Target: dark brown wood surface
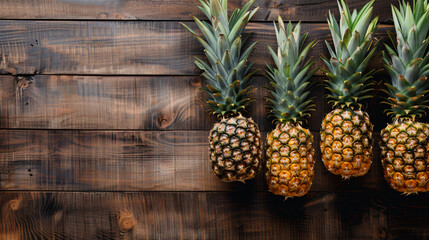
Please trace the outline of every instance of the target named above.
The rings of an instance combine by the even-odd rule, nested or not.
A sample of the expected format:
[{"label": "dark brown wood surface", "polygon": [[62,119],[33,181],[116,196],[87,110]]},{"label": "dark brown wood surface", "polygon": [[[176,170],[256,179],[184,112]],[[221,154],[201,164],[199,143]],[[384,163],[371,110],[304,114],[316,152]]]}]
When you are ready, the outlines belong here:
[{"label": "dark brown wood surface", "polygon": [[[380,87],[387,77],[384,71],[377,75],[375,97],[367,102],[365,107],[376,127],[373,165],[367,175],[346,181],[329,173],[321,164],[318,133],[322,119],[330,109],[325,98],[326,91],[318,84],[312,92],[317,108],[307,124],[315,136],[316,175],[310,192],[305,197],[285,200],[269,193],[262,174],[245,184],[220,182],[211,171],[208,159],[208,131],[217,119],[205,113],[203,95],[198,89],[204,82],[199,76],[200,72],[193,64],[193,56],[200,55],[202,48],[178,22],[183,21],[195,29],[190,14],[204,18],[195,5],[197,0],[170,1],[158,0],[0,0],[0,240],[57,239],[324,239],[429,239],[429,194],[404,196],[390,189],[383,179],[378,146],[379,132],[389,120],[382,112]],[[271,63],[266,45],[276,46],[272,23],[280,13],[285,20],[302,21],[304,31],[309,32],[309,39],[319,41],[310,54],[321,68],[320,54],[328,54],[323,41],[330,39],[326,21],[329,9],[338,16],[336,1],[262,0],[255,3],[260,9],[245,32],[255,32],[250,41],[260,41],[251,57],[260,71],[255,81],[256,101],[251,104],[246,115],[253,117],[265,136],[273,127],[264,105],[266,79],[263,75],[266,62]],[[385,41],[387,31],[392,29],[390,6],[398,1],[376,0],[374,10],[382,22],[376,36]],[[229,7],[240,7],[248,1],[230,0]],[[352,8],[364,6],[364,1],[348,0]],[[324,78],[319,71],[313,80],[319,84]],[[381,68],[379,57],[370,68]]]},{"label": "dark brown wood surface", "polygon": [[[5,128],[71,129],[143,129],[147,130],[162,129],[166,130],[181,129],[209,129],[215,120],[205,113],[201,91],[201,79],[197,77],[139,76],[135,77],[125,76],[74,76],[42,75],[18,77],[5,75],[0,77],[0,94],[4,97],[0,98],[1,126]],[[256,81],[265,81],[262,77]],[[264,94],[259,94],[261,101]]]},{"label": "dark brown wood surface", "polygon": [[[199,89],[203,83],[201,78],[197,76],[79,76],[57,75],[17,76],[0,75],[0,107],[0,122],[2,128],[49,129],[105,129],[120,130],[124,129],[153,130],[210,130],[217,119],[206,113],[204,96]],[[257,76],[254,82],[257,89],[254,95],[255,100],[248,108],[246,115],[253,117],[262,131],[271,131],[274,127],[271,118],[267,117],[266,100],[267,91],[268,79],[263,76]],[[322,120],[330,108],[325,99],[326,93],[321,84],[325,77],[316,76],[312,79],[316,84],[312,91],[317,111],[313,112],[305,126],[314,131],[319,131]],[[379,114],[386,106],[377,104],[382,100],[382,95],[377,90],[375,98],[366,103],[364,108],[368,111],[377,132],[384,127],[389,120],[385,115]],[[378,82],[387,80],[387,75],[378,75],[373,79]]]},{"label": "dark brown wood surface", "polygon": [[[81,74],[116,75],[199,75],[199,70],[193,65],[193,56],[202,56],[202,48],[195,38],[182,26],[178,22],[172,21],[31,21],[12,21],[2,20],[0,24],[0,73],[21,74]],[[259,41],[258,45],[250,59],[254,63],[256,68],[261,70],[265,69],[265,63],[272,61],[267,49],[268,45],[275,46],[276,42],[273,23],[254,22],[248,25],[247,31],[254,33],[250,41]],[[324,41],[330,39],[328,26],[324,23],[305,23],[302,30],[309,33],[308,41],[316,40],[320,42],[309,52],[316,62],[318,67],[323,67],[319,55],[328,53]],[[376,35],[380,38],[386,37],[386,31],[393,28],[389,25],[380,25]],[[186,22],[193,28],[197,28],[193,22]],[[376,64],[380,68],[379,58]]]},{"label": "dark brown wood surface", "polygon": [[[246,187],[233,192],[146,192],[126,193],[104,192],[27,192],[23,193],[11,192],[2,192],[0,203],[1,220],[0,239],[88,239],[88,235],[95,239],[175,239],[179,236],[184,239],[401,239],[425,239],[427,235],[427,227],[428,195],[403,198],[392,192],[384,193],[334,193],[312,192],[299,199],[284,200],[268,193],[258,193]],[[414,219],[411,223],[407,223],[407,219]]]},{"label": "dark brown wood surface", "polygon": [[[204,19],[203,13],[196,7],[200,2],[197,0],[165,1],[141,0],[34,0],[30,1],[22,0],[1,0],[2,6],[0,9],[0,19],[68,19],[72,20],[79,19],[116,20],[191,20],[191,14]],[[253,6],[260,8],[253,19],[257,21],[269,21],[276,20],[278,14],[281,14],[285,20],[300,21],[325,21],[328,15],[329,10],[336,14],[338,14],[336,0],[257,0]],[[390,13],[390,4],[397,5],[397,1],[391,0],[377,0],[375,3],[374,14],[380,17],[380,21],[388,21],[392,19]],[[232,8],[240,8],[248,1],[236,0],[230,0],[228,5]],[[363,2],[359,0],[350,0],[348,2],[351,8],[360,8]]]},{"label": "dark brown wood surface", "polygon": [[[2,128],[51,129],[128,129],[151,130],[209,130],[217,119],[206,112],[204,97],[199,88],[203,85],[202,80],[199,76],[80,76],[54,75],[18,76],[4,75],[0,77],[0,107],[0,122]],[[267,94],[264,86],[268,85],[267,77],[259,76],[254,80],[257,90],[254,96],[256,100],[249,107],[246,115],[254,117],[261,130],[270,131],[273,127],[272,118],[267,118],[265,114],[267,112],[264,98]],[[315,87],[313,93],[318,110],[308,121],[308,127],[314,131],[318,131],[323,117],[321,113],[326,112],[329,108],[324,100],[324,92]],[[315,76],[312,81],[321,83],[323,78]]]},{"label": "dark brown wood surface", "polygon": [[[0,130],[0,140],[2,153],[0,157],[0,187],[5,190],[82,191],[231,191],[243,183],[228,184],[221,182],[217,179],[210,168],[208,154],[207,131],[76,131],[42,130]],[[364,177],[346,181],[337,176],[330,174],[323,166],[320,159],[319,142],[318,132],[314,132],[317,164],[316,165],[316,176],[312,187],[312,191],[377,191],[386,184],[380,174],[381,170],[380,161],[374,161],[370,172]],[[262,173],[256,180],[248,181],[248,185],[255,185],[258,191],[267,191]],[[374,156],[380,155],[376,144]]]},{"label": "dark brown wood surface", "polygon": [[[244,188],[231,193],[223,192],[167,192],[113,193],[109,192],[89,193],[28,192],[24,193],[4,192],[0,202],[3,223],[0,227],[0,237],[12,239],[32,239],[36,237],[48,239],[86,239],[90,236],[96,239],[263,239],[383,239],[387,236],[385,206],[373,202],[380,198],[379,194],[345,193],[310,193],[299,200],[285,201],[268,193],[256,193],[249,188]],[[411,216],[422,216],[417,211]],[[424,229],[422,225],[415,229]]]}]

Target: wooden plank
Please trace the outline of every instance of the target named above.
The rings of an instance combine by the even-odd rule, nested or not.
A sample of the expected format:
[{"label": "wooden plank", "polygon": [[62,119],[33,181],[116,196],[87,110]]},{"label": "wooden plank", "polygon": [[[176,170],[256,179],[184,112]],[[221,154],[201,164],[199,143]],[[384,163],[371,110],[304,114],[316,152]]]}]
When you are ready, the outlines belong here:
[{"label": "wooden plank", "polygon": [[[99,132],[87,131],[83,132],[61,131],[13,131],[3,130],[1,136],[2,148],[0,174],[1,181],[0,185],[2,189],[73,190],[113,190],[117,191],[156,190],[164,189],[173,190],[200,190],[221,189],[228,186],[218,183],[209,169],[206,148],[201,142],[208,137],[190,132],[115,132],[103,131]],[[182,172],[188,173],[187,182],[180,178]]]},{"label": "wooden plank", "polygon": [[[0,128],[53,129],[111,129],[168,130],[207,130],[211,129],[216,119],[207,113],[203,94],[199,89],[203,83],[199,77],[178,77],[174,76],[166,77],[151,76],[143,77],[117,76],[75,76],[41,75],[21,77],[2,75],[0,79]],[[252,116],[263,131],[269,131],[273,128],[272,119],[267,118],[264,96],[268,95],[264,86],[268,84],[266,77],[258,76],[255,80],[256,93],[254,96],[256,100],[248,108],[247,116]],[[313,91],[318,110],[309,121],[308,127],[315,131],[319,130],[322,119],[328,108],[324,99],[324,91],[316,87]],[[323,80],[319,77],[314,77],[313,81],[318,82]]]},{"label": "wooden plank", "polygon": [[[42,75],[18,77],[7,75],[0,76],[0,128],[51,129],[105,129],[116,130],[120,129],[149,130],[210,130],[216,119],[205,112],[204,96],[199,89],[203,83],[199,77],[157,76],[134,77],[128,76],[90,76]],[[249,107],[245,115],[253,117],[262,131],[271,131],[274,127],[265,107],[265,97],[267,92],[263,85],[268,85],[268,79],[259,75],[255,80],[256,93],[254,96],[256,100]],[[331,109],[325,98],[326,92],[321,86],[316,86],[312,92],[317,111],[313,112],[306,125],[311,131],[319,131],[322,120]],[[375,97],[370,100],[365,108],[369,113],[377,131],[381,130],[390,121],[382,111],[386,106],[379,103],[382,97],[380,91],[374,91]],[[324,78],[316,76],[311,80],[320,84]],[[387,77],[378,75],[374,78],[379,81]]]},{"label": "wooden plank", "polygon": [[[90,0],[86,1],[78,0],[34,0],[30,1],[20,0],[1,0],[2,8],[0,8],[0,19],[78,19],[117,20],[191,20],[191,15],[196,15],[201,18],[205,18],[196,7],[200,3],[196,0],[168,1],[138,0]],[[253,5],[260,8],[252,20],[261,21],[269,21],[276,20],[279,13],[287,20],[300,21],[326,21],[329,9],[337,15],[337,4],[335,0],[330,0],[326,1],[322,0],[284,0],[280,1],[268,0],[259,0]],[[374,5],[374,15],[379,16],[381,21],[392,20],[389,4],[397,5],[397,1],[389,0],[377,0]],[[349,8],[361,8],[367,2],[356,0],[348,0]],[[248,1],[230,0],[229,3],[230,8],[240,8]]]},{"label": "wooden plank", "polygon": [[393,190],[389,189],[390,190],[380,195],[382,196],[377,200],[376,204],[382,204],[386,206],[387,224],[387,235],[388,239],[429,239],[429,231],[428,227],[429,221],[428,217],[429,208],[428,204],[429,198],[429,193],[420,193],[416,195],[405,196]]},{"label": "wooden plank", "polygon": [[[242,183],[225,184],[217,179],[212,172],[208,157],[208,131],[78,131],[36,130],[0,130],[0,189],[6,190],[89,191],[230,191],[241,187]],[[331,174],[325,169],[320,160],[319,135],[315,133],[316,164],[315,169],[316,175],[311,191],[377,191],[385,185],[382,175],[377,144],[374,147],[374,162],[369,172],[366,176],[345,181],[339,177]],[[259,191],[268,191],[261,173],[255,180],[249,181],[246,185]]]},{"label": "wooden plank", "polygon": [[[311,193],[300,199],[283,200],[268,193],[256,193],[244,190],[236,193],[200,192],[180,193],[182,192],[168,193],[94,193],[30,192],[24,193],[2,192],[0,196],[0,220],[0,232],[2,239],[175,239],[386,239],[380,233],[385,231],[386,224],[383,206],[374,204],[375,195],[360,192],[343,194],[329,193]],[[422,227],[417,234],[426,231]]]},{"label": "wooden plank", "polygon": [[131,77],[125,76],[121,77],[105,76],[75,76],[39,75],[32,77],[18,77],[3,75],[0,79],[0,123],[2,128],[31,128],[54,129],[163,129],[167,130],[178,129],[209,129],[215,121],[205,111],[201,104],[203,94],[199,90],[202,81],[197,77]]},{"label": "wooden plank", "polygon": [[[164,21],[150,21],[140,22],[116,21],[112,22],[100,21],[10,21],[2,20],[0,24],[0,73],[23,74],[85,74],[108,75],[197,75],[201,72],[193,65],[193,56],[202,55],[202,49],[199,43],[178,22]],[[265,69],[265,62],[272,62],[267,49],[267,45],[275,46],[275,36],[272,23],[265,23],[260,22],[249,24],[247,31],[254,32],[251,41],[260,41],[250,60],[255,62],[255,69]],[[310,54],[317,62],[318,67],[322,66],[319,56],[328,53],[323,41],[330,39],[327,24],[308,24],[303,24],[303,31],[309,32],[309,40],[318,40],[319,44],[313,48]],[[378,37],[385,37],[386,30],[393,28],[389,25],[380,25]],[[196,28],[194,22],[188,22],[189,26]],[[374,66],[381,66],[379,58]]]}]

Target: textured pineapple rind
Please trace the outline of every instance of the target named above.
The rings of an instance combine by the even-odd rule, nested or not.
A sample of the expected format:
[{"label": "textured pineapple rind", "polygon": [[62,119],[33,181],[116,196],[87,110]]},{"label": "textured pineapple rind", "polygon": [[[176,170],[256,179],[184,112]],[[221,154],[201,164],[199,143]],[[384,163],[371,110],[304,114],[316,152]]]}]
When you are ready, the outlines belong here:
[{"label": "textured pineapple rind", "polygon": [[429,129],[428,124],[407,120],[409,121],[396,121],[381,131],[381,139],[380,143],[381,155],[381,160],[383,168],[384,176],[387,182],[394,190],[408,194],[429,191],[429,186],[428,182],[429,178],[429,143],[428,139],[429,133]]},{"label": "textured pineapple rind", "polygon": [[373,126],[369,119],[369,115],[365,112],[360,110],[344,109],[335,109],[326,115],[322,123],[321,134],[321,140],[320,144],[322,156],[322,160],[327,170],[336,175],[340,175],[344,178],[356,177],[365,175],[369,170],[372,162]]},{"label": "textured pineapple rind", "polygon": [[220,122],[216,123],[210,132],[209,136],[210,148],[209,146],[210,153],[209,157],[210,157],[211,166],[215,175],[225,182],[242,181],[248,180],[253,178],[260,172],[262,164],[262,152],[261,135],[257,125],[251,118],[247,118],[240,115],[236,117],[223,118]]},{"label": "textured pineapple rind", "polygon": [[269,190],[274,194],[284,196],[287,198],[304,196],[310,190],[314,177],[314,167],[315,163],[314,156],[314,146],[313,148],[314,137],[308,129],[303,128],[299,125],[295,125],[288,123],[279,123],[273,131],[268,134],[267,139],[267,143],[266,158],[267,156],[265,177]]}]

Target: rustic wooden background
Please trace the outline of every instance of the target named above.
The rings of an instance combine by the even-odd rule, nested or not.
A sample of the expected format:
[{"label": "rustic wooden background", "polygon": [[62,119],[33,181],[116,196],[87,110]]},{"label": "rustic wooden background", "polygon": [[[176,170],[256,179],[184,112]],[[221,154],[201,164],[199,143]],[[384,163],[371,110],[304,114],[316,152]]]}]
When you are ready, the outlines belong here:
[{"label": "rustic wooden background", "polygon": [[[193,64],[192,55],[201,55],[201,47],[178,22],[182,21],[195,28],[190,15],[203,16],[196,7],[198,0],[0,0],[0,239],[293,239],[429,239],[429,194],[403,196],[389,188],[383,180],[377,142],[373,166],[366,176],[345,181],[327,172],[321,163],[318,145],[318,132],[322,118],[329,110],[321,87],[314,90],[318,109],[309,120],[308,126],[316,136],[317,163],[315,180],[311,192],[302,198],[286,200],[268,193],[262,175],[247,183],[223,183],[216,179],[209,168],[207,135],[215,119],[207,115],[201,105],[199,72]],[[304,30],[309,32],[309,38],[320,41],[311,53],[320,68],[319,54],[327,54],[323,41],[330,38],[325,19],[330,9],[337,15],[336,0],[259,0],[256,4],[260,9],[246,30],[255,33],[252,39],[260,41],[251,59],[262,70],[265,62],[270,62],[266,44],[276,46],[272,22],[280,13],[285,20],[302,21]],[[265,135],[273,126],[266,116],[263,104],[266,80],[261,70],[257,80],[257,101],[249,108],[248,115],[254,117]],[[383,40],[392,25],[389,5],[397,0],[376,0],[374,13],[380,16],[381,23],[377,37]],[[378,90],[367,107],[377,132],[389,121],[380,110]],[[247,0],[230,0],[230,7],[241,7]],[[352,8],[363,7],[364,1],[348,0]],[[375,80],[384,81],[387,75],[382,71]],[[313,80],[321,82],[324,78],[319,73]],[[378,58],[372,66],[376,68],[382,65]]]}]

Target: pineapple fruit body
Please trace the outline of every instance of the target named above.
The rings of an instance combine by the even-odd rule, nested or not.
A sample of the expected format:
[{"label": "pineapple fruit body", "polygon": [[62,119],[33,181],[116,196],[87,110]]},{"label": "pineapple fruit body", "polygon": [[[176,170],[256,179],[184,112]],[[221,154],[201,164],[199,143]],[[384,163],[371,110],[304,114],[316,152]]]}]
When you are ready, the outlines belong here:
[{"label": "pineapple fruit body", "polygon": [[262,164],[262,148],[260,132],[256,124],[251,118],[247,118],[240,115],[236,117],[223,118],[220,122],[216,123],[210,132],[209,138],[210,146],[210,159],[212,168],[214,172],[223,182],[243,181],[254,178],[260,171]]},{"label": "pineapple fruit body", "polygon": [[372,98],[373,84],[371,80],[375,72],[375,69],[367,71],[368,65],[375,56],[378,41],[373,37],[378,26],[378,17],[372,18],[374,0],[367,3],[359,10],[350,10],[345,0],[338,0],[340,16],[339,21],[329,12],[328,25],[332,34],[333,46],[326,42],[330,57],[321,56],[327,68],[324,72],[327,76],[326,83],[326,88],[329,92],[327,96],[333,106],[334,110],[327,114],[322,123],[321,134],[321,151],[323,163],[327,170],[346,179],[365,175],[369,171],[372,160],[372,137],[373,127],[366,112],[361,111],[363,100]]},{"label": "pineapple fruit body", "polygon": [[313,145],[314,137],[308,129],[302,128],[299,124],[283,123],[279,123],[276,127],[267,137],[267,149],[266,153],[267,159],[266,166],[267,170],[265,175],[268,187],[271,192],[277,195],[288,197],[299,197],[304,195],[310,190],[314,177],[314,150]]},{"label": "pineapple fruit body", "polygon": [[390,76],[390,81],[386,84],[386,102],[389,106],[387,113],[394,121],[381,131],[381,158],[385,179],[393,189],[406,194],[428,191],[428,185],[429,173],[428,169],[429,161],[428,151],[429,147],[428,142],[429,129],[426,123],[415,122],[415,119],[420,119],[427,114],[429,99],[429,83],[428,79],[429,75],[429,2],[425,0],[418,0],[414,1],[403,1],[399,3],[399,8],[392,6],[392,14],[394,21],[396,35],[389,34],[394,46],[385,45],[386,50],[383,54],[384,67]]},{"label": "pineapple fruit body", "polygon": [[345,109],[335,109],[326,115],[322,123],[321,134],[321,144],[322,160],[327,170],[336,175],[340,175],[345,178],[355,177],[365,175],[370,168],[372,161],[372,150],[373,136],[372,138],[373,127],[367,113],[359,110]]},{"label": "pineapple fruit body", "polygon": [[408,120],[403,121],[397,121],[387,126],[381,133],[381,158],[385,179],[392,188],[400,192],[408,194],[427,191],[429,190],[428,179],[429,181],[429,156],[428,152],[429,148],[429,143],[428,139],[429,133],[429,128],[427,124]]},{"label": "pineapple fruit body", "polygon": [[274,194],[283,196],[287,198],[304,196],[310,190],[314,177],[314,151],[313,144],[314,138],[310,131],[300,126],[310,116],[310,112],[315,110],[315,106],[310,96],[311,78],[317,69],[311,69],[314,64],[307,56],[311,48],[315,46],[314,40],[305,46],[305,41],[308,35],[307,33],[301,34],[301,23],[294,25],[290,22],[286,25],[278,15],[278,26],[274,24],[278,46],[276,52],[269,45],[268,48],[275,63],[274,67],[267,64],[267,75],[270,81],[269,94],[267,100],[270,113],[275,118],[276,128],[267,136],[266,165],[265,177],[269,190]]}]

